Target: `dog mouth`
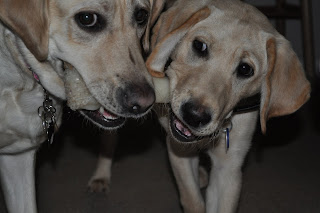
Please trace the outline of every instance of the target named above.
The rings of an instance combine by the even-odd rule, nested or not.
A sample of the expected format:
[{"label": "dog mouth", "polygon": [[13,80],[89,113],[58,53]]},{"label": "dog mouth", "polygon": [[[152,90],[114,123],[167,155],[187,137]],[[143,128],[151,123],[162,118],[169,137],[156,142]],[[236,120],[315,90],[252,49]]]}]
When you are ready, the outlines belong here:
[{"label": "dog mouth", "polygon": [[86,84],[83,80],[76,68],[67,62],[63,62],[63,69],[65,73],[64,81],[67,99],[68,105],[72,110],[78,110],[83,116],[89,120],[94,124],[104,129],[115,129],[120,127],[124,124],[126,119],[115,114],[104,108],[95,98],[88,89]]},{"label": "dog mouth", "polygon": [[118,116],[102,107],[98,108],[100,109],[94,110],[80,110],[81,114],[82,114],[88,119],[95,124],[105,129],[113,129],[121,127],[125,122],[127,120],[123,117]]},{"label": "dog mouth", "polygon": [[185,143],[190,143],[198,141],[204,138],[203,136],[198,136],[194,135],[190,129],[180,120],[176,117],[172,111],[170,114],[170,126],[171,132],[173,136],[177,141]]}]

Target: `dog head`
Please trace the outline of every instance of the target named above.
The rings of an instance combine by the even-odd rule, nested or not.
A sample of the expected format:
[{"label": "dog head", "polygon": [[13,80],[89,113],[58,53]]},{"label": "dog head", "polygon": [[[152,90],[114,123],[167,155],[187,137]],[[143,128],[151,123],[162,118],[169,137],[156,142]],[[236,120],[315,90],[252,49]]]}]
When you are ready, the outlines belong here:
[{"label": "dog head", "polygon": [[[0,1],[0,19],[19,37],[18,45],[24,61],[30,66],[39,77],[42,84],[51,94],[63,99],[67,99],[69,105],[73,110],[84,109],[83,113],[100,126],[110,128],[117,127],[124,122],[124,117],[139,117],[147,113],[155,99],[154,91],[151,78],[145,66],[143,55],[143,50],[148,51],[149,45],[149,29],[162,9],[164,1],[144,0],[92,0],[88,1],[82,0],[71,0],[67,1],[61,0],[32,0],[28,1],[16,0]],[[66,92],[64,86],[68,88]]]},{"label": "dog head", "polygon": [[[178,142],[194,142],[203,137],[210,136],[222,128],[224,122],[231,114],[240,101],[260,93],[261,97],[260,104],[260,119],[262,131],[266,132],[266,122],[269,118],[293,113],[308,100],[310,92],[310,85],[305,76],[302,66],[287,40],[274,29],[266,17],[253,7],[239,1],[226,1],[178,1],[174,6],[161,16],[159,22],[155,27],[155,37],[151,39],[155,46],[147,62],[147,66],[150,72],[159,77],[167,75],[170,81],[170,100],[172,111],[170,121],[171,133]],[[210,15],[202,16],[209,9]],[[167,60],[171,61],[169,66]]]}]

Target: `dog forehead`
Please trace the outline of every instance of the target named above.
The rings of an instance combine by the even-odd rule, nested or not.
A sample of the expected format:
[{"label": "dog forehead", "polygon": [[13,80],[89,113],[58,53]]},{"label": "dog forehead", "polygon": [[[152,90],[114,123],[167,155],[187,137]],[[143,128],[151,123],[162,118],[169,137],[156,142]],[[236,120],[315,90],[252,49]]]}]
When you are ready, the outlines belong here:
[{"label": "dog forehead", "polygon": [[[61,10],[64,14],[64,16],[67,16],[67,14],[74,13],[79,10],[83,10],[87,9],[89,10],[95,8],[102,10],[106,12],[110,12],[114,13],[115,12],[126,11],[132,11],[138,6],[148,8],[152,7],[151,6],[150,0],[67,0],[69,1],[61,0],[56,0],[51,2],[55,7]],[[61,11],[60,14],[62,14]]]},{"label": "dog forehead", "polygon": [[219,25],[225,29],[229,27],[229,25],[233,25],[231,28],[237,30],[245,27],[250,27],[250,31],[265,31],[269,32],[274,33],[274,28],[266,16],[260,12],[257,8],[249,4],[239,1],[235,1],[231,0],[229,3],[222,1],[212,1],[211,10],[211,15],[208,19],[212,19],[212,23],[215,25]]},{"label": "dog forehead", "polygon": [[268,36],[273,29],[269,27],[264,28],[258,23],[261,21],[254,20],[252,21],[247,17],[235,15],[231,15],[228,10],[224,11],[225,10],[216,9],[208,18],[198,23],[190,30],[185,38],[188,43],[198,40],[205,43],[208,47],[209,55],[207,62],[208,66],[212,67],[211,63],[215,63],[215,61],[219,61],[220,64],[225,64],[239,63],[240,58],[250,58],[254,60],[261,60],[265,57],[266,47],[266,41]]}]

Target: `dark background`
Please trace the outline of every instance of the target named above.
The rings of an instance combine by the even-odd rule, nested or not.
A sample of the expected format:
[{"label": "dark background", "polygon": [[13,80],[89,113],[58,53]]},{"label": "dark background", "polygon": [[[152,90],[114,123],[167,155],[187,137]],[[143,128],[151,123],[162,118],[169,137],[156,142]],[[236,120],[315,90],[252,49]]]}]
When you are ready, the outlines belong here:
[{"label": "dark background", "polygon": [[[36,173],[37,179],[37,194],[39,213],[149,213],[177,213],[181,212],[177,190],[167,157],[163,131],[158,124],[154,115],[150,115],[138,121],[130,121],[125,127],[120,130],[120,140],[115,155],[115,161],[113,166],[111,192],[107,195],[100,193],[96,194],[88,193],[86,185],[95,167],[97,156],[99,131],[87,122],[82,120],[81,116],[66,109],[64,123],[56,137],[53,145],[43,144],[38,153],[38,160]],[[268,122],[267,136],[263,136],[258,128],[252,146],[243,168],[243,186],[238,213],[280,213],[320,213],[320,120],[319,112],[320,108],[319,91],[320,80],[316,79],[311,100],[300,110],[292,115],[273,119]],[[301,23],[297,20],[289,20],[287,24],[287,35],[299,57],[303,60],[303,55],[301,39]],[[319,41],[320,35],[319,29],[320,23],[320,1],[313,0],[313,16],[315,49],[317,68],[314,72],[319,73],[320,47]],[[275,1],[263,0],[250,0],[254,5],[271,4]],[[0,198],[0,212],[5,212],[3,198]],[[297,3],[300,1],[296,0],[288,2]]]}]

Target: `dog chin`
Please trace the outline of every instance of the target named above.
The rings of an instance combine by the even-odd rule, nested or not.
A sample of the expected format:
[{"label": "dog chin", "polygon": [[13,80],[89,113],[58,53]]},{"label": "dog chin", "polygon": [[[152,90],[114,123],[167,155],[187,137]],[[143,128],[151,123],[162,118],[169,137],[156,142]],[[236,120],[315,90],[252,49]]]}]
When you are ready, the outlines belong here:
[{"label": "dog chin", "polygon": [[93,110],[85,109],[79,110],[82,115],[93,123],[101,128],[110,130],[112,129],[116,129],[120,127],[125,123],[126,119],[123,117],[118,116],[114,114],[102,107],[98,108],[100,109]]},{"label": "dog chin", "polygon": [[184,143],[197,143],[199,142],[207,136],[197,136],[180,120],[175,116],[173,112],[171,112],[169,121],[170,123],[170,130],[173,137],[177,142]]}]

